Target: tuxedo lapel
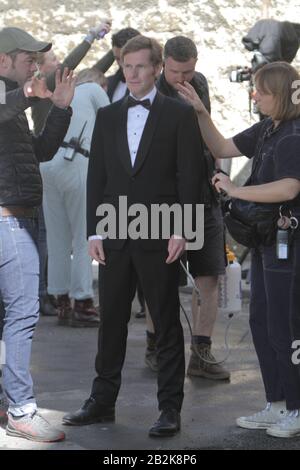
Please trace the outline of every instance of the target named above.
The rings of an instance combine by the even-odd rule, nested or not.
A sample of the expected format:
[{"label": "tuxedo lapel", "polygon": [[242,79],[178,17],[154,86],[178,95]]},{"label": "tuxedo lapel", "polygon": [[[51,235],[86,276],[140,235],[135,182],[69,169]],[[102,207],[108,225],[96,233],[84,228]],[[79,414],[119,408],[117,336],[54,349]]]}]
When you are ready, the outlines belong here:
[{"label": "tuxedo lapel", "polygon": [[124,81],[124,78],[123,73],[121,69],[119,69],[115,74],[108,77],[108,88],[107,93],[110,100],[112,103],[112,99],[115,91],[120,81]]},{"label": "tuxedo lapel", "polygon": [[158,124],[159,118],[162,108],[164,97],[161,93],[157,92],[157,93],[150,109],[149,115],[146,122],[145,126],[138,149],[136,159],[132,170],[134,175],[139,171],[143,164],[147,155],[154,133],[156,128]]},{"label": "tuxedo lapel", "polygon": [[128,97],[124,98],[120,108],[117,123],[116,136],[118,155],[127,173],[131,175],[133,171],[130,154],[128,145],[127,132],[127,98]]}]

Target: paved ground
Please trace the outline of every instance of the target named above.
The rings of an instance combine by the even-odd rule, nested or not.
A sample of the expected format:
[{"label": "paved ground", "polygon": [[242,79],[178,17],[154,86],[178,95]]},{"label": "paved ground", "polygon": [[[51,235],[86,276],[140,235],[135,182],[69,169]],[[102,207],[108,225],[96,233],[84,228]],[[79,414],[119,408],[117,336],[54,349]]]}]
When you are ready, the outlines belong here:
[{"label": "paved ground", "polygon": [[[142,449],[146,450],[213,449],[298,449],[300,445],[300,438],[286,440],[268,437],[264,431],[250,431],[241,429],[235,426],[235,417],[254,412],[264,406],[264,395],[256,358],[248,329],[248,306],[246,297],[242,312],[233,319],[229,332],[229,343],[231,347],[231,353],[226,363],[231,372],[231,382],[215,382],[203,379],[192,379],[186,378],[184,406],[182,412],[182,430],[179,436],[162,440],[151,440],[146,433],[158,416],[156,401],[156,385],[155,374],[148,370],[144,364],[145,334],[145,324],[143,320],[132,318],[129,328],[128,349],[123,375],[123,382],[117,406],[117,419],[115,424],[78,427],[67,427],[61,426],[61,418],[66,412],[77,409],[88,396],[92,379],[94,375],[93,368],[97,333],[96,329],[81,329],[57,326],[55,318],[41,318],[33,342],[32,370],[38,402],[42,412],[52,422],[62,427],[67,433],[67,441],[57,444],[39,444],[24,440],[6,436],[4,428],[0,428],[0,449],[58,449],[133,450]],[[228,320],[220,314],[216,327],[214,338],[214,351],[218,359],[224,358],[224,334]],[[189,358],[189,336],[186,320],[182,316],[186,337],[186,358]],[[182,301],[189,313],[190,293],[181,293]]]}]

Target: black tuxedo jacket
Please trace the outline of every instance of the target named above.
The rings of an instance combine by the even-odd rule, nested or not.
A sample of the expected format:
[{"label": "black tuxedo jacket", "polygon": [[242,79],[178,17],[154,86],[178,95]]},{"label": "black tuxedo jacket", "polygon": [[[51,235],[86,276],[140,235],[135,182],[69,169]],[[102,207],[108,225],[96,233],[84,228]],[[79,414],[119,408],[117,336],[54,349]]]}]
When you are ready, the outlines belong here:
[{"label": "black tuxedo jacket", "polygon": [[[108,77],[108,82],[107,93],[110,100],[112,103],[113,96],[116,89],[120,81],[125,81],[122,69],[120,67],[115,74]],[[126,94],[127,95],[128,93],[128,88]]]},{"label": "black tuxedo jacket", "polygon": [[[97,207],[103,203],[113,204],[118,214],[119,196],[127,196],[128,204],[141,203],[148,207],[152,204],[195,204],[201,202],[199,197],[201,186],[206,177],[202,143],[196,116],[192,107],[185,104],[164,96],[158,92],[151,107],[141,139],[134,166],[132,167],[127,139],[127,97],[107,107],[99,109],[93,134],[90,156],[87,183],[87,236],[96,235],[96,227],[99,219],[96,215]],[[138,240],[144,249],[161,249],[167,247],[168,240]],[[104,248],[119,249],[123,247],[125,240],[104,239]]]}]

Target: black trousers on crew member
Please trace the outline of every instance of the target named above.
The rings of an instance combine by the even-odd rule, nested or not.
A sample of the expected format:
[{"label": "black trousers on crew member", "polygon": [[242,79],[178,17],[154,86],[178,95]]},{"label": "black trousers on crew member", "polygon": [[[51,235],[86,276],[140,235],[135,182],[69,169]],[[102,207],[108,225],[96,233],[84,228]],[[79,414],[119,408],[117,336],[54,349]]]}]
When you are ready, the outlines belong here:
[{"label": "black trousers on crew member", "polygon": [[290,255],[288,260],[277,260],[275,246],[262,248],[252,252],[251,281],[250,323],[254,344],[258,357],[265,389],[267,402],[286,400],[287,410],[300,409],[300,377],[296,366],[292,361],[292,334],[291,329],[292,307],[292,295],[295,251],[300,250],[299,239],[292,246]]},{"label": "black trousers on crew member", "polygon": [[168,255],[167,250],[155,251],[144,250],[137,241],[129,240],[121,250],[106,250],[106,266],[99,265],[99,291],[101,316],[98,340],[98,351],[95,364],[97,375],[93,383],[91,395],[98,403],[111,406],[115,404],[121,384],[121,372],[125,358],[127,337],[127,327],[130,317],[132,303],[136,288],[137,278],[139,279],[153,321],[156,334],[158,369],[158,398],[159,410],[173,408],[180,411],[182,405],[185,368],[183,331],[180,321],[180,310],[178,289],[179,261],[169,264],[165,263]]}]

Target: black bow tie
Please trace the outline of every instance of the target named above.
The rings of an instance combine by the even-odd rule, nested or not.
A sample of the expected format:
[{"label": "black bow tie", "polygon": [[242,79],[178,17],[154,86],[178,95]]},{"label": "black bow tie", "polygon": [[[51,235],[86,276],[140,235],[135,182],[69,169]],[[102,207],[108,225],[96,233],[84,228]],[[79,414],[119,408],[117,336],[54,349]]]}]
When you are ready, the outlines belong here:
[{"label": "black bow tie", "polygon": [[139,105],[141,105],[147,109],[150,110],[151,106],[151,103],[149,99],[141,100],[137,100],[132,97],[133,96],[128,96],[128,108],[133,107]]}]

